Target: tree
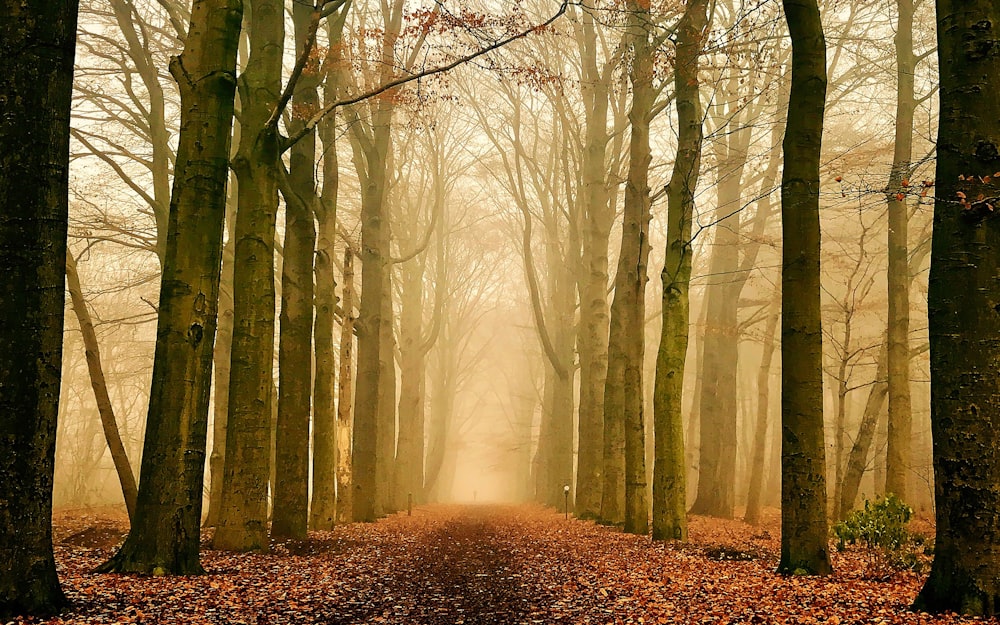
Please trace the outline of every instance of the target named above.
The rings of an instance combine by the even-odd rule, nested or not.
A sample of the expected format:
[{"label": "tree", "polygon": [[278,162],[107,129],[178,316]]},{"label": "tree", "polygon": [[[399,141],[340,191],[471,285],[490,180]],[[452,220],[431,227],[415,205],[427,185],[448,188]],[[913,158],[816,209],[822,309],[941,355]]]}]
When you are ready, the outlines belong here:
[{"label": "tree", "polygon": [[[304,135],[290,148],[289,169],[282,191],[285,202],[285,234],[282,257],[280,331],[278,352],[279,375],[277,414],[274,500],[271,533],[275,537],[306,539],[309,519],[310,418],[312,410],[312,388],[314,377],[312,345],[313,334],[314,284],[313,261],[317,235],[314,223],[318,203],[315,175],[316,165],[316,131]],[[310,55],[294,85],[289,131],[293,133],[304,124],[311,112],[318,108],[321,74],[317,55]],[[296,58],[309,53],[314,35],[314,13],[318,10],[310,4],[298,2],[292,8]],[[324,371],[332,390],[333,371],[331,366]],[[331,475],[326,475],[327,485],[332,486]],[[332,396],[327,400],[327,406],[332,406]]]},{"label": "tree", "polygon": [[940,118],[930,276],[928,296],[931,380],[931,410],[937,527],[934,560],[930,575],[915,603],[918,608],[936,612],[949,610],[972,615],[992,616],[1000,614],[1000,588],[997,584],[997,572],[1000,568],[1000,536],[996,528],[996,515],[1000,507],[1000,389],[995,371],[1000,354],[996,270],[1000,257],[1000,229],[994,209],[998,194],[994,173],[1000,171],[1000,133],[994,121],[1000,116],[1000,103],[995,96],[1000,87],[1000,57],[996,53],[1000,8],[995,2],[940,0],[936,3],[940,76]]},{"label": "tree", "polygon": [[782,515],[780,572],[828,575],[831,571],[827,543],[825,447],[823,425],[822,346],[820,281],[819,170],[827,78],[825,41],[817,0],[782,0],[792,42],[792,75],[786,131],[782,147],[785,166],[782,177],[782,308],[781,331],[782,379]]},{"label": "tree", "polygon": [[130,519],[134,516],[137,494],[137,484],[119,430],[117,421],[109,394],[102,365],[99,345],[91,316],[82,292],[76,261],[71,252],[67,251],[66,264],[67,289],[71,297],[72,308],[80,326],[85,348],[85,352],[93,390],[106,440],[119,478],[127,511]]},{"label": "tree", "polygon": [[241,0],[194,0],[188,37],[182,54],[172,59],[170,68],[181,93],[181,122],[163,266],[152,383],[135,518],[126,541],[112,559],[100,567],[99,571],[189,574],[203,572],[199,561],[200,525],[208,409],[218,297],[229,148],[234,102],[236,54],[243,9]]},{"label": "tree", "polygon": [[576,36],[580,57],[580,86],[584,112],[584,145],[580,163],[581,241],[581,269],[577,283],[580,306],[577,345],[579,357],[580,383],[575,511],[577,518],[596,519],[600,514],[603,459],[604,399],[607,365],[609,310],[607,293],[609,277],[608,245],[614,214],[611,198],[612,172],[608,162],[608,153],[613,134],[608,131],[609,101],[612,91],[613,73],[621,60],[620,53],[609,54],[607,49],[599,66],[600,39],[593,9],[586,8],[581,11]]},{"label": "tree", "polygon": [[914,4],[912,0],[897,0],[897,22],[895,38],[895,47],[897,67],[896,120],[893,162],[886,190],[888,210],[888,353],[888,429],[885,492],[895,494],[902,500],[907,501],[907,478],[910,471],[910,456],[912,433],[910,378],[909,318],[910,314],[908,251],[907,246],[908,222],[906,194],[914,168],[912,162],[913,126],[916,103],[914,92],[916,58],[913,51]]},{"label": "tree", "polygon": [[[350,408],[345,423],[340,425],[334,400],[337,366],[334,339],[337,300],[334,268],[339,184],[339,162],[336,150],[336,116],[330,115],[317,127],[323,150],[322,170],[323,174],[322,192],[313,205],[317,223],[315,265],[315,307],[314,328],[315,374],[313,394],[313,483],[309,527],[315,530],[330,530],[336,521],[344,520],[342,507],[338,507],[338,494],[348,501],[349,487],[340,484],[338,477],[338,452],[347,455],[342,459],[349,462],[350,444]],[[348,13],[346,9],[341,11],[337,19],[328,23],[328,39],[331,44],[325,60],[323,94],[326,101],[335,100],[337,92],[336,71],[332,68],[339,62],[344,22]],[[343,329],[341,349],[347,351],[346,368],[348,379],[350,375],[350,351],[353,334],[351,323],[351,304],[346,296],[348,290],[346,283],[342,323]],[[350,380],[341,379],[340,403],[350,405]],[[347,437],[346,451],[340,451],[338,441],[346,428]],[[350,263],[349,249],[344,264],[345,283]]]},{"label": "tree", "polygon": [[663,287],[662,322],[654,386],[654,413],[653,538],[660,540],[670,539],[683,541],[687,539],[686,508],[686,480],[684,458],[682,395],[689,329],[689,291],[692,259],[691,232],[696,189],[700,170],[703,133],[699,80],[699,60],[708,19],[708,1],[694,0],[688,4],[678,25],[674,72],[675,98],[678,120],[678,150],[667,191],[668,203],[668,228],[664,267],[660,275]]},{"label": "tree", "polygon": [[275,294],[274,283],[274,242],[278,197],[277,162],[279,151],[277,125],[271,119],[280,97],[282,57],[280,42],[284,39],[283,9],[280,0],[247,0],[250,55],[238,82],[241,107],[239,144],[232,162],[237,181],[237,209],[235,222],[234,315],[229,391],[229,404],[220,517],[213,540],[213,548],[242,551],[267,549],[268,477],[270,473],[271,428],[273,368]]},{"label": "tree", "polygon": [[67,603],[58,582],[52,548],[51,512],[56,426],[59,400],[63,334],[68,203],[69,121],[76,33],[77,1],[31,2],[4,0],[0,5],[4,18],[0,23],[0,98],[4,103],[4,113],[0,118],[0,141],[5,147],[0,157],[0,264],[3,268],[0,331],[4,348],[0,357],[0,562],[0,620],[19,614],[49,615],[58,611]]},{"label": "tree", "polygon": [[648,526],[643,415],[642,371],[644,347],[645,291],[649,245],[650,196],[648,179],[651,157],[649,134],[656,94],[653,83],[654,57],[658,39],[649,4],[632,0],[628,4],[628,37],[632,55],[629,81],[632,87],[632,101],[629,117],[631,128],[629,146],[629,164],[625,187],[622,241],[611,313],[609,341],[609,366],[605,395],[605,474],[601,517],[608,522],[623,521],[626,533],[646,534]]},{"label": "tree", "polygon": [[[385,198],[387,165],[391,144],[392,119],[395,106],[391,97],[381,97],[369,102],[366,110],[361,104],[346,108],[355,167],[361,184],[361,245],[362,281],[359,316],[356,323],[358,339],[358,376],[356,394],[353,448],[352,495],[353,517],[354,521],[373,521],[381,514],[388,484],[390,458],[384,454],[384,439],[394,439],[394,432],[386,432],[386,427],[394,430],[395,422],[387,423],[386,390],[394,360],[392,352],[386,353],[387,331],[391,332],[390,226]],[[375,74],[379,85],[388,84],[395,76],[394,49],[400,34],[402,15],[402,0],[383,5],[380,58],[382,62]]]}]

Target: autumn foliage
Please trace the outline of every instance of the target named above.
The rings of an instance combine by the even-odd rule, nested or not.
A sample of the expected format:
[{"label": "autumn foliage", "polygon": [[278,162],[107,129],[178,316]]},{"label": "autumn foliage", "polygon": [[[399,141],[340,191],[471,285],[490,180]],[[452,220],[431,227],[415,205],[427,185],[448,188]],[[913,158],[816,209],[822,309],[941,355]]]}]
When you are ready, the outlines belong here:
[{"label": "autumn foliage", "polygon": [[965,620],[952,615],[934,617],[908,610],[924,576],[905,570],[888,581],[871,580],[865,573],[865,555],[852,549],[834,554],[836,574],[825,578],[782,576],[775,573],[779,550],[777,513],[771,510],[760,527],[705,517],[690,518],[690,544],[665,544],[563,516],[541,507],[437,506],[415,509],[412,518],[400,513],[375,524],[345,524],[330,532],[311,533],[308,541],[273,542],[270,553],[251,555],[204,550],[205,577],[150,577],[92,574],[127,530],[125,516],[56,515],[56,554],[64,587],[74,606],[61,617],[44,623],[324,623],[458,623],[479,624],[554,623],[957,623]]}]

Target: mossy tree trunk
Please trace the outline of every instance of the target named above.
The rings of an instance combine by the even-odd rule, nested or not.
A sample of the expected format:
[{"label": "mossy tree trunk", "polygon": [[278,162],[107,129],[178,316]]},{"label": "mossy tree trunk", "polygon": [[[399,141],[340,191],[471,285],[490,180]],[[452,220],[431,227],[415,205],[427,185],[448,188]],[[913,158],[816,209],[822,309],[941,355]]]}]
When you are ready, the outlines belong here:
[{"label": "mossy tree trunk", "polygon": [[[648,179],[651,158],[649,130],[656,93],[653,84],[653,66],[655,30],[649,4],[633,0],[628,3],[628,35],[633,54],[629,78],[632,89],[632,101],[629,117],[631,128],[629,147],[629,166],[625,185],[622,245],[611,316],[620,318],[619,333],[609,337],[612,343],[616,342],[616,379],[608,378],[608,384],[620,384],[618,414],[610,415],[605,410],[605,417],[620,420],[623,437],[624,465],[623,479],[615,487],[624,487],[623,512],[624,530],[629,533],[646,534],[648,530],[648,513],[643,414],[643,357],[644,353],[645,291],[649,245],[650,197]],[[609,347],[609,364],[612,353]]]},{"label": "mossy tree trunk", "polygon": [[[315,367],[313,417],[313,483],[309,525],[312,530],[330,530],[337,521],[343,520],[338,512],[338,421],[334,390],[337,379],[337,362],[334,339],[337,300],[334,267],[339,181],[339,163],[336,150],[336,118],[332,114],[318,125],[323,153],[323,184],[321,194],[314,206],[317,229],[315,268],[315,303],[314,336]],[[328,29],[331,42],[326,62],[329,66],[340,62],[339,51],[346,10]],[[337,96],[337,72],[327,71],[323,89],[325,102],[334,101]],[[350,357],[353,332],[346,333],[347,345],[340,348],[347,351],[347,371],[350,376]],[[347,383],[347,415],[346,432],[350,433],[350,379]],[[344,308],[342,320],[343,327],[349,327],[351,310]],[[349,460],[350,446],[348,438],[346,453]],[[350,261],[349,257],[345,262],[345,274]],[[343,403],[344,389],[340,395]]]},{"label": "mossy tree trunk", "polygon": [[686,508],[686,484],[682,393],[690,324],[689,291],[692,266],[691,234],[695,196],[700,170],[703,132],[699,76],[699,57],[708,20],[708,0],[693,0],[687,6],[677,29],[674,84],[678,121],[678,150],[667,191],[668,205],[667,243],[661,279],[663,287],[661,336],[657,355],[654,394],[653,538],[657,540],[687,540]]},{"label": "mossy tree trunk", "polygon": [[[271,532],[272,537],[305,539],[308,527],[310,448],[310,418],[312,409],[313,361],[312,337],[314,298],[313,263],[316,234],[314,215],[318,202],[315,177],[316,155],[316,132],[307,133],[291,147],[285,201],[285,232],[281,281],[281,308],[280,312],[278,418],[275,436],[276,450],[275,485]],[[295,134],[319,107],[318,85],[321,79],[318,59],[311,54],[294,85],[289,132]],[[300,57],[312,43],[317,10],[309,4],[296,2],[292,10],[296,58]]]},{"label": "mossy tree trunk", "polygon": [[267,517],[270,464],[273,368],[275,291],[274,247],[278,197],[277,163],[279,148],[277,128],[269,122],[278,103],[281,75],[281,47],[274,44],[284,39],[283,6],[279,0],[247,0],[250,55],[239,82],[241,109],[241,135],[233,165],[238,181],[238,206],[235,225],[234,320],[226,449],[224,464],[222,502],[219,521],[213,540],[213,548],[240,551],[268,549]]},{"label": "mossy tree trunk", "polygon": [[183,53],[171,61],[170,71],[178,83],[181,97],[181,122],[160,293],[156,348],[135,518],[126,541],[112,559],[98,569],[109,572],[193,574],[203,572],[198,558],[209,401],[219,285],[235,85],[236,55],[244,5],[240,0],[195,0],[192,7],[191,24]]}]

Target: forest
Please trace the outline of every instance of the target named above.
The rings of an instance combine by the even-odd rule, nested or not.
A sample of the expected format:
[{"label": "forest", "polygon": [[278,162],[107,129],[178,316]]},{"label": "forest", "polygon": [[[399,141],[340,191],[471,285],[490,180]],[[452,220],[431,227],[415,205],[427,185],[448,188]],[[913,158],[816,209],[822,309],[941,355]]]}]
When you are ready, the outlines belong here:
[{"label": "forest", "polygon": [[1000,32],[1000,3],[981,0],[0,0],[0,623],[954,623],[1000,616]]}]

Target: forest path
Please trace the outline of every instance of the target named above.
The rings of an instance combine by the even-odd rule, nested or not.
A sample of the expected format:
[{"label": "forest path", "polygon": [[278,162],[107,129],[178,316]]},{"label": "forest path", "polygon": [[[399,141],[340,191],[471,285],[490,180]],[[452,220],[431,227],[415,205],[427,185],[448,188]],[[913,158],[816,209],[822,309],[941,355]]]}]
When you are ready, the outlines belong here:
[{"label": "forest path", "polygon": [[121,522],[93,517],[56,519],[56,554],[64,589],[75,605],[55,623],[170,623],[256,625],[291,623],[342,625],[382,623],[413,625],[467,624],[472,625],[652,623],[953,623],[956,617],[933,618],[906,610],[921,585],[922,576],[907,572],[888,582],[863,579],[859,554],[836,555],[837,575],[823,579],[784,577],[773,574],[778,546],[777,520],[772,513],[763,529],[737,522],[691,517],[691,544],[665,544],[574,519],[538,506],[432,505],[387,517],[377,523],[341,525],[332,531],[311,533],[309,540],[276,542],[268,554],[241,554],[204,550],[202,560],[208,574],[194,578],[97,575],[89,572],[109,555],[126,528]]}]

